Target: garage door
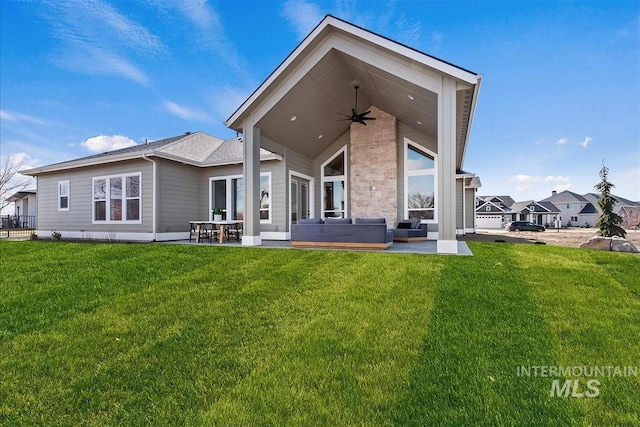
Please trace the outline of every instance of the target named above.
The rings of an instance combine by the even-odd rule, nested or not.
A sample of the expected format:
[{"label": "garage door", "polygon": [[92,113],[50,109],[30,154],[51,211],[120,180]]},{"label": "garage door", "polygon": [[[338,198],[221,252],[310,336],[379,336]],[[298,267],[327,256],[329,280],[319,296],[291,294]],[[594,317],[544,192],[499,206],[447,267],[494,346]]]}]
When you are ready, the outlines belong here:
[{"label": "garage door", "polygon": [[477,215],[476,220],[476,227],[480,229],[498,229],[502,228],[502,215]]}]

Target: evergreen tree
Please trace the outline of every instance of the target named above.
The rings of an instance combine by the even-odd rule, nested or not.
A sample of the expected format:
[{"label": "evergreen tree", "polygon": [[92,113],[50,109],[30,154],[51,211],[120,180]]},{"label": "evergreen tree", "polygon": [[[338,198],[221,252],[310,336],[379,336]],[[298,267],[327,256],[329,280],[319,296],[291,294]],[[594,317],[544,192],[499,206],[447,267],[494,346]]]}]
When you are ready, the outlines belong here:
[{"label": "evergreen tree", "polygon": [[596,227],[599,227],[598,235],[605,237],[619,236],[624,238],[626,234],[625,230],[618,225],[623,222],[623,218],[612,211],[617,200],[611,196],[611,189],[616,187],[612,183],[608,181],[608,168],[604,164],[599,174],[602,180],[593,188],[601,194],[597,202],[602,212],[598,218],[596,223]]}]

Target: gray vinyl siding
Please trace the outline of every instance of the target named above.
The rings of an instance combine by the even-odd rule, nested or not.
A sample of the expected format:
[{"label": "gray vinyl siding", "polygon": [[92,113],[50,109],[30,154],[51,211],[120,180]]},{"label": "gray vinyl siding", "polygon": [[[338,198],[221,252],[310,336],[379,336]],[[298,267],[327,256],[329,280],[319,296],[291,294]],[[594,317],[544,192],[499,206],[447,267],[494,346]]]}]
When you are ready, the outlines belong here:
[{"label": "gray vinyl siding", "polygon": [[456,229],[460,230],[464,228],[464,210],[463,212],[464,206],[463,202],[464,200],[464,179],[456,179]]},{"label": "gray vinyl siding", "polygon": [[[152,233],[152,191],[153,185],[152,166],[150,162],[142,160],[133,160],[58,172],[45,173],[37,177],[38,199],[38,229],[45,230],[87,232],[101,232]],[[142,172],[141,194],[142,212],[142,224],[120,224],[116,223],[100,224],[92,224],[93,188],[93,178],[98,177],[132,173]],[[69,211],[58,211],[57,186],[59,181],[69,180]]]},{"label": "gray vinyl siding", "polygon": [[469,188],[465,190],[465,198],[466,196],[465,205],[466,228],[471,228],[475,229],[474,213],[475,209],[475,188]]},{"label": "gray vinyl siding", "polygon": [[209,219],[200,215],[200,205],[201,187],[200,172],[197,168],[168,160],[160,159],[157,162],[157,175],[158,179],[157,190],[157,213],[158,217],[157,228],[157,233],[178,232],[189,232],[189,220]]}]

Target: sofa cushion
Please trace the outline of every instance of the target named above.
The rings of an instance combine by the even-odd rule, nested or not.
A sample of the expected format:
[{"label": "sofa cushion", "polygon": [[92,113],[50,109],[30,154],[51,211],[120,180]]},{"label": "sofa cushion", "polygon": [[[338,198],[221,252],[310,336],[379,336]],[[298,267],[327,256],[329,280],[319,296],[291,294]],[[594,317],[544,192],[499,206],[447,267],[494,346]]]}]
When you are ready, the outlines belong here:
[{"label": "sofa cushion", "polygon": [[386,219],[384,218],[356,218],[355,221],[356,224],[386,224]]},{"label": "sofa cushion", "polygon": [[328,225],[347,224],[352,224],[352,222],[351,218],[324,218],[324,223]]},{"label": "sofa cushion", "polygon": [[298,219],[297,222],[299,224],[322,224],[323,222],[321,218],[316,218],[318,219]]},{"label": "sofa cushion", "polygon": [[407,220],[403,221],[400,221],[397,226],[396,228],[399,229],[408,229],[412,228],[412,222]]}]

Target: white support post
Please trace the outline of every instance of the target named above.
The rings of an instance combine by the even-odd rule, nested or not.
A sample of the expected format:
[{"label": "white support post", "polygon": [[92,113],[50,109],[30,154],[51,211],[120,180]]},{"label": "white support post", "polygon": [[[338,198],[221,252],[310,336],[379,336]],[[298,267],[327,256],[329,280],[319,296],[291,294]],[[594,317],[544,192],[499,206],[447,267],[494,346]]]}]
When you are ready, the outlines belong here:
[{"label": "white support post", "polygon": [[245,204],[244,209],[244,227],[242,239],[242,245],[251,246],[256,246],[261,245],[259,204],[260,194],[260,140],[261,138],[260,129],[253,126],[249,119],[246,119],[243,124],[244,161],[243,166],[244,190],[245,195],[244,200]]},{"label": "white support post", "polygon": [[456,83],[453,79],[442,76],[441,92],[438,97],[438,156],[439,164],[437,169],[438,185],[438,228],[437,253],[457,254],[456,225]]}]

